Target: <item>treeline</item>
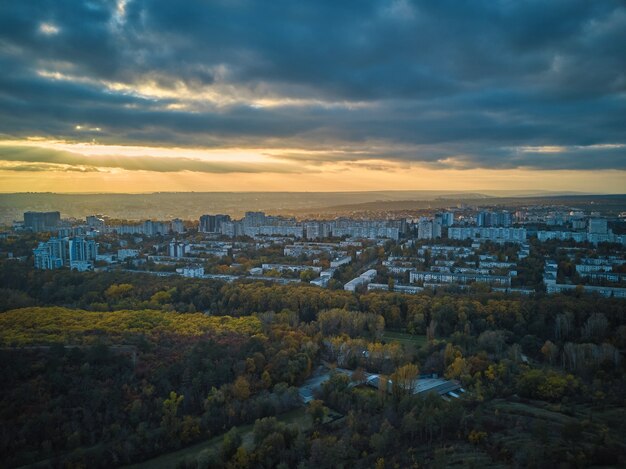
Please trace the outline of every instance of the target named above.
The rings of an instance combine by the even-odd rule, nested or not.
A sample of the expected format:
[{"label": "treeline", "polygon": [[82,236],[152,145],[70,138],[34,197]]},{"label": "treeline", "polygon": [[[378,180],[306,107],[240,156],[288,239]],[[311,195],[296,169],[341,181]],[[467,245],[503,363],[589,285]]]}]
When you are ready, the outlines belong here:
[{"label": "treeline", "polygon": [[20,263],[5,261],[0,264],[0,312],[21,307],[55,305],[94,311],[157,309],[181,312],[207,312],[213,315],[248,316],[257,313],[289,311],[296,313],[299,322],[315,321],[321,311],[334,308],[359,311],[383,316],[387,328],[406,329],[415,334],[434,332],[436,336],[446,337],[457,332],[475,334],[494,328],[506,329],[521,337],[528,334],[535,335],[543,340],[552,339],[557,315],[569,314],[572,331],[580,331],[588,317],[597,312],[604,314],[608,322],[608,329],[616,329],[625,324],[625,309],[623,300],[585,296],[543,295],[539,294],[533,297],[515,297],[482,291],[412,295],[381,292],[358,295],[343,291],[326,290],[307,285],[280,285],[260,283],[242,283],[226,284],[222,282],[174,277],[167,278],[124,272],[81,273],[66,271],[37,271]]}]

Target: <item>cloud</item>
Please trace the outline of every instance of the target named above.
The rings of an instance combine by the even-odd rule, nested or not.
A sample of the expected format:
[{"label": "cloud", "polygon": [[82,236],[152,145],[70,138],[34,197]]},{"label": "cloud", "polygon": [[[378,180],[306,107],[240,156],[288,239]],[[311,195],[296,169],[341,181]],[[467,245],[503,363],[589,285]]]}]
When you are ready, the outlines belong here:
[{"label": "cloud", "polygon": [[[322,0],[315,2],[189,1],[182,4],[165,0],[102,2],[42,1],[4,3],[0,8],[0,68],[12,71],[0,75],[0,128],[8,140],[39,134],[48,138],[109,144],[211,147],[301,148],[302,154],[280,155],[281,159],[318,165],[365,160],[390,160],[445,168],[624,169],[624,147],[605,147],[626,144],[626,56],[622,51],[626,38],[626,7],[622,1],[555,0],[551,2],[494,0],[458,1],[373,0],[354,2]],[[194,171],[244,171],[245,167],[197,161],[119,161],[110,156],[105,163],[157,171],[184,167]],[[552,146],[566,149],[558,154],[539,154],[517,149]]]},{"label": "cloud", "polygon": [[184,171],[221,174],[228,173],[297,173],[301,171],[296,167],[284,164],[273,164],[214,161],[205,161],[198,159],[175,157],[157,157],[148,155],[138,156],[88,155],[41,147],[25,146],[0,145],[0,161],[7,162],[18,162],[22,164],[1,166],[0,169],[16,171],[40,171],[45,170],[78,171],[82,172],[97,171],[101,168],[116,168],[131,171],[149,171],[163,173]]},{"label": "cloud", "polygon": [[101,172],[98,168],[86,166],[71,166],[55,164],[42,164],[34,163],[12,164],[5,164],[0,164],[0,170],[4,171],[27,172],[77,172],[82,173],[97,172]]}]

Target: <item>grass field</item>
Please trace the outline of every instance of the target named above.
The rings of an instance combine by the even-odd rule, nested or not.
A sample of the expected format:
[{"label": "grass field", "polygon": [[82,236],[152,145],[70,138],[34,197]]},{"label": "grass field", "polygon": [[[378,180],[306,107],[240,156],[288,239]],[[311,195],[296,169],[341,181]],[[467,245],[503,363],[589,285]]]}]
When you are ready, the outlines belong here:
[{"label": "grass field", "polygon": [[[577,449],[592,453],[594,443],[606,439],[606,445],[613,448],[612,451],[623,452],[626,448],[626,442],[624,436],[626,411],[622,408],[607,408],[604,412],[584,405],[562,407],[558,404],[553,404],[541,401],[514,402],[502,399],[495,399],[486,406],[486,412],[493,412],[505,427],[487,436],[492,445],[510,454],[519,453],[538,457],[545,451],[562,455]],[[567,429],[577,425],[581,434],[572,440],[567,438]]]},{"label": "grass field", "polygon": [[385,331],[381,340],[386,343],[391,342],[396,342],[406,346],[413,346],[418,349],[427,343],[427,339],[425,335],[415,335],[407,333],[392,331]]},{"label": "grass field", "polygon": [[[126,466],[129,469],[166,469],[175,468],[181,462],[187,459],[192,460],[196,458],[202,451],[219,448],[224,438],[224,434],[213,437],[206,441],[172,452],[157,457],[134,465]],[[301,432],[307,432],[313,428],[312,420],[306,412],[306,408],[302,407],[277,416],[278,421],[288,424],[295,424]],[[254,446],[253,435],[253,424],[238,426],[237,430],[242,439],[242,445],[248,450],[252,450]],[[331,410],[325,419],[325,423],[335,420],[342,416]]]}]

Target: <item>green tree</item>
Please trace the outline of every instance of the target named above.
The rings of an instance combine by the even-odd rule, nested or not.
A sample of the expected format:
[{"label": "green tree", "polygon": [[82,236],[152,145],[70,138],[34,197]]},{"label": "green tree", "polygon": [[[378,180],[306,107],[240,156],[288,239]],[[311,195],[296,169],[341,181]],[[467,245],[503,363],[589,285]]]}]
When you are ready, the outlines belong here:
[{"label": "green tree", "polygon": [[324,406],[323,401],[319,400],[312,400],[309,404],[308,409],[307,407],[307,412],[311,417],[313,421],[314,425],[318,425],[322,423],[324,419],[328,412],[328,408]]},{"label": "green tree", "polygon": [[161,422],[161,427],[165,430],[168,437],[173,438],[177,437],[181,426],[181,422],[178,416],[178,410],[180,405],[184,399],[183,395],[178,396],[176,392],[172,391],[167,399],[163,400],[162,410],[163,414]]},{"label": "green tree", "polygon": [[233,427],[223,436],[222,444],[220,450],[220,454],[223,460],[227,461],[234,455],[241,444],[242,443],[242,439],[236,428],[237,427]]}]

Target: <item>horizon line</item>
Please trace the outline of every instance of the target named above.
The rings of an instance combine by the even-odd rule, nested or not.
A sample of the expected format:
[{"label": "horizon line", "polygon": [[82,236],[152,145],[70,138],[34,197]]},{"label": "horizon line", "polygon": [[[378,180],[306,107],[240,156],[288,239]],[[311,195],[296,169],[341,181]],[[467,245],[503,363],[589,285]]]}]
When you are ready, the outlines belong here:
[{"label": "horizon line", "polygon": [[405,189],[379,189],[375,190],[334,190],[326,191],[322,190],[316,191],[284,191],[279,190],[273,191],[254,190],[248,191],[152,191],[130,192],[94,192],[80,191],[76,192],[46,191],[0,191],[0,195],[144,195],[167,194],[273,194],[281,193],[307,194],[326,194],[341,193],[345,194],[380,193],[386,192],[403,193],[417,192],[422,193],[460,194],[475,195],[494,193],[529,194],[564,195],[588,196],[603,195],[626,195],[626,193],[606,192],[583,192],[562,190],[558,191],[531,189],[510,189],[460,190]]}]

